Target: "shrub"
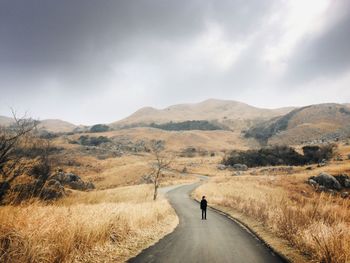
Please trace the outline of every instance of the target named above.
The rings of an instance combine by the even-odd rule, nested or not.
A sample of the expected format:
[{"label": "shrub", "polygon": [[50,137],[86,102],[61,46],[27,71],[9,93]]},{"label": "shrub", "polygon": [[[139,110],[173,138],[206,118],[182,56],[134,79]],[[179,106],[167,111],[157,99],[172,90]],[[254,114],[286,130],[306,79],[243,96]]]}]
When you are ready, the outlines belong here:
[{"label": "shrub", "polygon": [[335,145],[331,143],[330,145],[318,146],[307,146],[303,147],[303,155],[298,153],[291,147],[285,146],[281,146],[267,147],[256,150],[240,151],[235,151],[231,152],[229,156],[223,159],[223,164],[228,165],[233,165],[238,163],[245,164],[249,167],[263,166],[290,165],[303,165],[307,163],[317,163],[323,160],[323,159],[327,160],[331,159],[334,153]]},{"label": "shrub", "polygon": [[149,126],[160,129],[173,131],[186,130],[222,130],[223,128],[218,125],[212,123],[208,121],[205,121],[196,120],[192,121],[176,122],[171,122],[163,124],[157,124],[153,123]]},{"label": "shrub", "polygon": [[109,130],[109,126],[108,125],[100,124],[95,124],[97,125],[93,125],[90,129],[90,132],[96,133],[99,132],[105,132]]},{"label": "shrub", "polygon": [[112,141],[108,138],[104,136],[95,137],[91,137],[84,135],[82,137],[81,135],[77,141],[70,142],[73,143],[77,143],[81,145],[88,146],[98,146],[103,143],[107,143]]},{"label": "shrub", "polygon": [[332,158],[334,154],[334,149],[335,151],[336,145],[334,144],[327,144],[329,145],[317,146],[305,146],[301,149],[303,149],[303,153],[306,160],[306,162],[313,163],[317,163],[322,161],[323,159],[328,160]]}]

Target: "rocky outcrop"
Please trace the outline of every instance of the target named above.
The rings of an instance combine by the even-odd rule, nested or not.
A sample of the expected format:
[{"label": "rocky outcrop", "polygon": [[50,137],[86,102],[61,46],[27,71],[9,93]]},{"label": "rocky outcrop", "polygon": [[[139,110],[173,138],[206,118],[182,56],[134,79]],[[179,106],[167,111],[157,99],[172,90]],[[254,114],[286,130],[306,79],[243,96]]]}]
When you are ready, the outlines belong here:
[{"label": "rocky outcrop", "polygon": [[349,196],[349,192],[343,190],[347,189],[345,188],[350,188],[350,177],[346,174],[341,174],[333,176],[329,174],[323,172],[319,174],[320,175],[310,177],[307,181],[308,185],[309,184],[319,192],[327,192],[332,194],[336,194],[340,192],[340,196],[343,198],[348,198]]},{"label": "rocky outcrop", "polygon": [[233,165],[233,169],[237,171],[246,171],[248,170],[248,166],[244,164],[237,164],[239,163]]},{"label": "rocky outcrop", "polygon": [[67,186],[73,189],[78,190],[90,190],[95,188],[94,184],[90,182],[86,182],[82,180],[79,176],[72,173],[65,173],[61,170],[58,170],[51,178],[50,176],[50,181],[49,181],[51,185],[57,184],[61,184],[63,186]]},{"label": "rocky outcrop", "polygon": [[339,174],[334,176],[337,181],[339,182],[342,187],[346,188],[350,188],[350,177],[346,174]]},{"label": "rocky outcrop", "polygon": [[311,179],[311,180],[315,181],[318,185],[323,186],[328,189],[339,190],[341,190],[341,185],[334,176],[330,175],[326,173],[323,172],[319,174],[320,175],[310,177],[309,180]]}]

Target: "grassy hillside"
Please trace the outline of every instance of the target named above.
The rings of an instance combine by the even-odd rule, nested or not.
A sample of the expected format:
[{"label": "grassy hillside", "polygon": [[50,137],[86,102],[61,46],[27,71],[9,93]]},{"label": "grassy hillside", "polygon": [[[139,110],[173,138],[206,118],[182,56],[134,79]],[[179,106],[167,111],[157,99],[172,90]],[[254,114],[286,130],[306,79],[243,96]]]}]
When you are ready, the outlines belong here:
[{"label": "grassy hillside", "polygon": [[[63,132],[71,132],[79,126],[75,125],[66,121],[61,120],[57,119],[45,119],[43,120],[38,121],[37,129],[40,130],[44,130],[50,132],[58,132],[56,133]],[[0,117],[0,126],[7,126],[11,125],[14,121],[14,119],[9,117],[1,116]]]},{"label": "grassy hillside", "polygon": [[215,120],[228,124],[232,121],[236,121],[259,119],[266,119],[284,114],[292,110],[289,108],[273,109],[275,110],[257,108],[241,102],[226,100],[220,100],[210,99],[199,103],[174,105],[163,109],[157,109],[150,107],[142,108],[123,120],[115,122],[110,125],[113,127],[122,127],[128,125],[142,124],[145,125],[153,123],[160,124],[171,122],[181,122],[191,120],[206,120],[210,121]]},{"label": "grassy hillside", "polygon": [[275,144],[297,144],[315,141],[325,141],[343,139],[350,136],[350,111],[348,107],[340,104],[320,104],[318,105],[312,105],[296,109],[285,115],[259,124],[252,127],[245,132],[245,136],[248,138],[252,137],[264,144],[268,143]]}]

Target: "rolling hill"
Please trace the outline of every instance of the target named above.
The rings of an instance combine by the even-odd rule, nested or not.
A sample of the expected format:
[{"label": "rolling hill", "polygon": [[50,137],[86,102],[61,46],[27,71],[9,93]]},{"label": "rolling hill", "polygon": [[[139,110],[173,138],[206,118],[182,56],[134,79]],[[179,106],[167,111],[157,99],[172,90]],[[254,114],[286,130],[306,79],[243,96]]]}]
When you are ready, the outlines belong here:
[{"label": "rolling hill", "polygon": [[[275,109],[266,109],[254,107],[247,104],[235,101],[210,99],[199,103],[189,104],[181,104],[170,106],[164,109],[157,109],[149,107],[143,108],[124,119],[114,122],[109,125],[119,136],[126,135],[133,139],[154,139],[159,138],[167,141],[176,149],[182,148],[186,145],[192,145],[204,148],[214,149],[237,147],[249,147],[258,144],[286,144],[293,145],[304,143],[320,143],[324,141],[332,141],[350,137],[350,104],[327,103],[294,108],[290,107]],[[41,120],[38,126],[39,130],[45,130],[51,132],[70,132],[74,131],[87,132],[89,127],[78,126],[62,120],[54,119]],[[0,116],[0,125],[8,125],[12,122],[11,118]],[[139,127],[137,130],[129,128]]]},{"label": "rolling hill", "polygon": [[125,119],[111,123],[110,126],[114,128],[148,125],[152,123],[161,124],[172,122],[181,122],[195,120],[215,121],[234,129],[239,130],[250,125],[256,120],[265,120],[285,114],[292,110],[294,108],[265,109],[254,107],[244,103],[228,100],[222,100],[210,99],[199,103],[189,104],[181,104],[170,106],[164,109],[157,109],[150,107],[142,108]]},{"label": "rolling hill", "polygon": [[[47,119],[39,121],[38,127],[37,125],[38,130],[44,130],[50,132],[71,132],[78,127],[79,126],[77,126],[73,124],[62,120],[56,119]],[[2,116],[0,116],[0,126],[7,126],[14,122],[13,118]]]},{"label": "rolling hill", "polygon": [[263,144],[290,144],[313,143],[343,139],[350,136],[350,108],[345,104],[325,103],[327,104],[320,104],[307,106],[296,109],[282,116],[274,118],[268,121],[257,124],[248,129],[245,133],[246,138],[252,137],[258,140]]}]

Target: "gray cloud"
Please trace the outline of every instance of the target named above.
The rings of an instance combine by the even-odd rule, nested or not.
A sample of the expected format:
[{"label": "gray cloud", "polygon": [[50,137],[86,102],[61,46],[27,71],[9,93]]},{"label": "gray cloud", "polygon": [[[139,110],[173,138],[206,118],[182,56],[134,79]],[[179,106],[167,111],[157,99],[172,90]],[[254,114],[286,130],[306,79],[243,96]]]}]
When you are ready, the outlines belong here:
[{"label": "gray cloud", "polygon": [[[346,1],[337,7],[342,9],[346,12],[341,16],[336,18],[336,20],[323,31],[317,34],[305,36],[295,48],[295,50],[289,62],[288,76],[288,80],[294,81],[298,83],[311,80],[318,77],[332,76],[347,72],[350,68],[350,2]],[[328,15],[337,16],[337,9]]]},{"label": "gray cloud", "polygon": [[[29,111],[34,115],[43,118],[60,118],[79,123],[111,122],[128,114],[140,107],[147,105],[162,107],[169,104],[200,100],[210,97],[242,100],[253,104],[273,107],[297,101],[282,98],[292,94],[285,94],[276,100],[275,94],[280,88],[303,85],[321,76],[327,75],[332,78],[341,72],[345,74],[349,70],[350,52],[348,45],[350,15],[346,14],[335,22],[331,20],[321,32],[307,34],[299,41],[285,64],[285,75],[279,76],[264,57],[267,49],[277,43],[284,35],[283,18],[289,11],[287,2],[231,0],[224,1],[204,0],[179,1],[143,0],[114,1],[110,0],[63,0],[59,1],[37,0],[2,0],[0,6],[0,114],[7,114],[9,106]],[[336,18],[339,8],[332,13]],[[280,19],[273,22],[276,15]]]}]

